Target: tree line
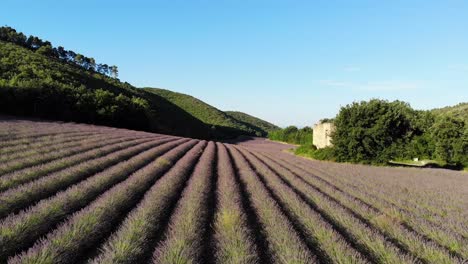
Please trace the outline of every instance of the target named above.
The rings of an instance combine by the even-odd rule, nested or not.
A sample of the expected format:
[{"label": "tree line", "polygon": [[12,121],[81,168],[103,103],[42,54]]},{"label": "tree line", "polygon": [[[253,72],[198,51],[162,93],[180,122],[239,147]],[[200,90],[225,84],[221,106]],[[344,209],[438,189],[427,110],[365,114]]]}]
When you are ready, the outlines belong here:
[{"label": "tree line", "polygon": [[299,145],[312,145],[312,139],[313,135],[312,132],[312,128],[307,126],[300,129],[295,126],[289,126],[283,129],[279,129],[272,131],[268,134],[268,138],[272,140],[285,142],[287,143]]},{"label": "tree line", "polygon": [[[468,167],[468,125],[464,119],[450,114],[439,114],[429,111],[414,110],[407,102],[397,101],[390,102],[385,100],[373,99],[368,101],[354,102],[341,108],[336,117],[326,121],[333,121],[336,130],[331,134],[333,146],[317,150],[312,144],[312,131],[302,134],[300,130],[292,126],[269,134],[270,139],[302,145],[295,150],[295,154],[311,157],[316,159],[369,164],[388,164],[389,160],[404,161],[409,161],[415,158],[422,160],[428,160],[444,167],[453,167],[457,168]],[[306,142],[301,142],[300,138],[306,135],[310,136]]]},{"label": "tree line", "polygon": [[336,129],[332,135],[333,151],[336,161],[384,164],[390,160],[410,160],[414,158],[438,161],[440,165],[468,166],[468,125],[464,120],[448,114],[435,115],[429,111],[413,110],[408,103],[397,101],[390,102],[385,100],[373,99],[369,101],[355,102],[346,106],[342,107],[334,121]]},{"label": "tree line", "polygon": [[63,46],[54,47],[50,41],[45,41],[36,36],[27,36],[20,32],[18,32],[13,28],[6,26],[0,28],[0,40],[16,44],[46,56],[58,59],[64,62],[78,66],[84,69],[106,75],[114,78],[118,78],[118,67],[114,65],[110,65],[97,63],[94,58],[87,57],[71,50],[66,50]]}]

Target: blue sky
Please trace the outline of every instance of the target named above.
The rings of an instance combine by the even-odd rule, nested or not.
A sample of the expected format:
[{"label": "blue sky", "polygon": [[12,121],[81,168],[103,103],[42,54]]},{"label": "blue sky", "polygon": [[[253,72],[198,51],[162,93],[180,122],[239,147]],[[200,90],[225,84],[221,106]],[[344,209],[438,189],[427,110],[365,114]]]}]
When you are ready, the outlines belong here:
[{"label": "blue sky", "polygon": [[292,124],[300,126],[310,125],[322,118],[335,116],[340,107],[355,101],[376,98],[407,101],[416,109],[429,109],[468,101],[468,1],[406,1],[402,0],[382,1],[333,1],[217,0],[115,1],[3,0],[0,24],[11,26],[28,35],[32,34],[91,57],[97,61],[119,66],[120,79],[139,87],[159,87],[193,95],[222,110],[240,110],[265,119],[282,126]]}]

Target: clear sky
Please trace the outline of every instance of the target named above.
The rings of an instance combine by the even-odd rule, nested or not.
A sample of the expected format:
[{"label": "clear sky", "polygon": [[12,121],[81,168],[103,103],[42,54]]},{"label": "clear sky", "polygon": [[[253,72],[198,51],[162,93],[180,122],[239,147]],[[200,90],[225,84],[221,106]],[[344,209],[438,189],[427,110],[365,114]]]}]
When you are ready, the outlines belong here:
[{"label": "clear sky", "polygon": [[28,35],[36,35],[53,43],[94,58],[99,62],[118,65],[121,79],[139,87],[159,87],[193,95],[222,110],[237,110],[246,112],[282,126],[292,124],[300,126],[310,125],[322,118],[335,116],[340,107],[354,101],[374,98],[405,100],[418,109],[429,109],[468,101],[468,1],[414,1],[406,0],[370,1],[254,0],[200,0],[130,1],[90,0],[78,1],[40,0],[2,0],[0,24],[11,26]]}]

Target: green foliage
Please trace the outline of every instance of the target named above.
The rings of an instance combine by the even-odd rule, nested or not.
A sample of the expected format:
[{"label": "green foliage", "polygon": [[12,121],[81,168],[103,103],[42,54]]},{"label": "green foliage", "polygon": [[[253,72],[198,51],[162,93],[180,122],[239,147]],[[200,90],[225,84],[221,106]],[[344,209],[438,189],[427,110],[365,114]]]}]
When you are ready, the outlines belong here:
[{"label": "green foliage", "polygon": [[434,155],[436,159],[448,162],[446,163],[459,164],[468,163],[468,128],[463,120],[455,118],[451,116],[442,116],[437,118],[432,128],[432,132],[431,132],[435,145],[435,150]]},{"label": "green foliage", "polygon": [[349,105],[342,107],[334,122],[336,129],[332,136],[335,154],[337,161],[345,161],[371,163],[383,163],[389,161],[402,144],[406,143],[407,139],[411,134],[411,117],[415,113],[407,103],[397,101],[391,102],[374,99],[367,102],[364,101],[359,103],[355,102]]},{"label": "green foliage", "polygon": [[279,127],[275,125],[263,120],[245,113],[236,111],[225,111],[226,114],[247,126],[256,131],[257,136],[263,136],[261,137],[267,136],[268,133],[275,130],[279,129]]},{"label": "green foliage", "polygon": [[215,134],[204,123],[189,115],[176,106],[164,99],[102,74],[94,73],[72,64],[57,60],[14,44],[0,41],[0,112],[6,114],[38,117],[43,118],[105,125],[199,138],[223,137],[225,135]]},{"label": "green foliage", "polygon": [[116,79],[118,72],[117,67],[104,64],[96,64],[94,59],[66,50],[62,47],[53,48],[51,43],[33,36],[27,37],[11,28],[0,27],[0,113],[10,114],[105,125],[204,139],[215,138],[230,138],[245,134],[254,135],[261,132],[194,98],[182,102],[166,96],[133,87]]},{"label": "green foliage", "polygon": [[450,106],[442,108],[436,109],[431,110],[432,113],[438,116],[441,115],[450,115],[454,117],[462,119],[467,125],[468,121],[468,102],[464,102],[466,103],[461,103],[454,106]]},{"label": "green foliage", "polygon": [[334,158],[339,161],[381,164],[385,164],[390,160],[410,160],[414,158],[435,160],[439,163],[457,167],[462,166],[468,166],[468,127],[464,121],[449,114],[443,115],[436,115],[429,111],[415,111],[406,103],[398,101],[391,102],[374,99],[367,102],[354,103],[346,106],[341,109],[334,122],[336,129],[332,137]]},{"label": "green foliage", "polygon": [[312,141],[313,133],[312,128],[308,127],[303,127],[305,128],[299,129],[294,126],[288,126],[287,128],[275,130],[269,133],[268,134],[268,138],[272,140],[284,142],[292,144],[303,145],[312,145]]},{"label": "green foliage", "polygon": [[335,159],[333,149],[332,147],[328,147],[321,149],[317,149],[315,146],[311,145],[302,145],[300,146],[294,150],[294,154],[301,156],[308,157],[319,160],[327,160],[334,161]]},{"label": "green foliage", "polygon": [[70,50],[66,50],[62,47],[53,47],[49,41],[45,41],[35,36],[26,37],[23,33],[19,32],[12,28],[6,26],[4,27],[0,27],[0,41],[10,42],[36,52],[41,55],[60,60],[66,63],[69,63],[82,68],[88,70],[117,78],[118,76],[118,70],[117,66],[109,66],[106,64],[96,64],[94,58],[90,58]]},{"label": "green foliage", "polygon": [[[159,96],[165,99],[184,110],[189,114],[209,125],[214,133],[220,133],[232,136],[243,134],[255,136],[266,136],[266,131],[261,127],[255,125],[257,124],[267,124],[274,127],[272,124],[254,117],[241,113],[232,115],[229,113],[224,112],[198,99],[188,95],[157,88],[145,88],[144,90]],[[242,120],[237,119],[237,117],[241,118]]]}]

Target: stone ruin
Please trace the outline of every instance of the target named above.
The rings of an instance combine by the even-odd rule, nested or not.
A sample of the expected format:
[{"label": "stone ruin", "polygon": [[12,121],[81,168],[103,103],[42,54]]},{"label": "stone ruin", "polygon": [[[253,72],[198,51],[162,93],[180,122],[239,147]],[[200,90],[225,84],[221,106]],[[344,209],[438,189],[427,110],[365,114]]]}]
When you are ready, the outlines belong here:
[{"label": "stone ruin", "polygon": [[324,147],[332,146],[331,139],[331,135],[335,128],[334,124],[330,122],[325,122],[323,123],[319,123],[314,125],[313,128],[313,145],[317,147],[317,149],[326,148]]}]

